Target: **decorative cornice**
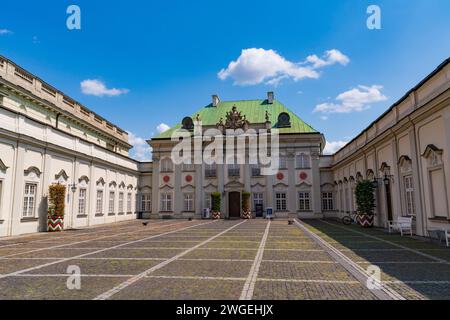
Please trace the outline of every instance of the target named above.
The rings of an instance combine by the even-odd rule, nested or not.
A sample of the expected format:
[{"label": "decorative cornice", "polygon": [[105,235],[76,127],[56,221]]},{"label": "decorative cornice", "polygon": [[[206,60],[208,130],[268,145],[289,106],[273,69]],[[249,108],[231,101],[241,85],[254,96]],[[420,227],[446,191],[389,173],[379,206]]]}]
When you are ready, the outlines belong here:
[{"label": "decorative cornice", "polygon": [[429,144],[425,149],[422,155],[422,157],[428,158],[429,157],[431,153],[435,153],[441,155],[443,152],[443,150],[438,148],[433,144]]},{"label": "decorative cornice", "polygon": [[38,176],[40,176],[42,172],[36,167],[34,166],[30,166],[28,169],[24,170],[24,174],[27,175],[31,173],[32,172],[33,172]]}]

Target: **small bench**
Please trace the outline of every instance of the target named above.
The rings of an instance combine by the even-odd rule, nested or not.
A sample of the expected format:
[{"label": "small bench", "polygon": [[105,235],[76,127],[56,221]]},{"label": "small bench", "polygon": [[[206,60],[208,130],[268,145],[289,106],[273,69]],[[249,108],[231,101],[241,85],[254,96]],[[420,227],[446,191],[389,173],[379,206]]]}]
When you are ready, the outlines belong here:
[{"label": "small bench", "polygon": [[402,236],[409,233],[410,236],[412,236],[412,222],[413,218],[411,217],[398,217],[396,221],[388,221],[389,234],[393,231],[399,231],[401,235]]}]

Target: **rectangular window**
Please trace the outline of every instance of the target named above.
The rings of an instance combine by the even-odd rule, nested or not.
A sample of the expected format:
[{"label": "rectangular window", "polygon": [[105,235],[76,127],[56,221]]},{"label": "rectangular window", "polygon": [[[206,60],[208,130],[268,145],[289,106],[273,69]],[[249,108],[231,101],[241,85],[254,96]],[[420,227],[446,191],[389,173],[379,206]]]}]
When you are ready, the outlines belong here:
[{"label": "rectangular window", "polygon": [[252,176],[256,177],[261,176],[261,167],[258,165],[252,165]]},{"label": "rectangular window", "polygon": [[115,212],[115,193],[114,191],[110,191],[109,196],[109,214],[114,214]]},{"label": "rectangular window", "polygon": [[36,198],[37,185],[35,184],[26,183],[25,185],[24,196],[23,213],[23,217],[34,217],[35,206]]},{"label": "rectangular window", "polygon": [[172,194],[170,193],[162,193],[161,195],[161,199],[160,210],[163,212],[168,212],[172,211]]},{"label": "rectangular window", "polygon": [[411,175],[404,177],[404,185],[405,195],[406,215],[409,216],[414,216],[415,214],[414,193],[414,189],[413,180]]},{"label": "rectangular window", "polygon": [[205,208],[207,208],[211,209],[211,193],[205,193]]},{"label": "rectangular window", "polygon": [[206,164],[205,167],[205,177],[216,177],[216,164]]},{"label": "rectangular window", "polygon": [[119,213],[123,213],[124,211],[124,194],[125,193],[121,192],[119,194]]},{"label": "rectangular window", "polygon": [[78,214],[81,215],[85,215],[86,209],[86,189],[82,188],[79,189],[78,207]]},{"label": "rectangular window", "polygon": [[192,193],[185,193],[184,196],[184,211],[189,212],[190,212],[194,211],[194,194]]},{"label": "rectangular window", "polygon": [[310,168],[310,159],[308,155],[304,154],[300,154],[296,156],[296,168],[299,169],[306,169]]},{"label": "rectangular window", "polygon": [[310,201],[310,193],[308,192],[299,192],[298,194],[299,206],[299,210],[302,211],[307,211],[311,210]]},{"label": "rectangular window", "polygon": [[182,166],[182,171],[195,171],[195,165],[193,164],[185,164],[185,162]]},{"label": "rectangular window", "polygon": [[133,194],[129,193],[127,195],[127,212],[130,213],[132,212],[132,195]]},{"label": "rectangular window", "polygon": [[257,206],[258,205],[263,205],[263,193],[253,193],[253,204],[255,209]]},{"label": "rectangular window", "polygon": [[96,201],[96,214],[102,214],[103,212],[103,190],[97,190]]},{"label": "rectangular window", "polygon": [[147,193],[148,194],[142,194],[141,197],[141,211],[146,212],[151,212],[151,194]]},{"label": "rectangular window", "polygon": [[325,211],[329,211],[333,210],[333,193],[329,192],[326,192],[322,193],[322,209]]},{"label": "rectangular window", "polygon": [[236,164],[229,164],[228,167],[228,176],[233,177],[239,177],[240,175],[240,165],[235,163]]},{"label": "rectangular window", "polygon": [[279,211],[286,211],[287,209],[287,196],[285,192],[280,192],[276,193],[276,210]]},{"label": "rectangular window", "polygon": [[287,157],[285,156],[280,156],[279,159],[279,169],[287,169]]}]

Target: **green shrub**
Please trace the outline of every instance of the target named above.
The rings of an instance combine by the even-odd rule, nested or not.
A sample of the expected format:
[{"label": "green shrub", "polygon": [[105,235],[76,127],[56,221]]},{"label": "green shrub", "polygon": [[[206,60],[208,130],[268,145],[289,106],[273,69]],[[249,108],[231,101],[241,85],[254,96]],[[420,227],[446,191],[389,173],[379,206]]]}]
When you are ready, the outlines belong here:
[{"label": "green shrub", "polygon": [[221,208],[221,195],[219,192],[215,192],[211,194],[212,207],[212,211],[215,212],[220,212]]},{"label": "green shrub", "polygon": [[366,180],[362,180],[357,183],[355,192],[358,214],[373,215],[375,206],[374,190],[375,188],[372,181]]},{"label": "green shrub", "polygon": [[64,216],[65,212],[65,200],[66,188],[64,185],[58,184],[54,184],[49,186],[49,197],[48,195],[49,203],[49,214],[53,216]]},{"label": "green shrub", "polygon": [[242,208],[243,212],[251,211],[250,210],[250,199],[251,193],[247,192],[242,192]]}]

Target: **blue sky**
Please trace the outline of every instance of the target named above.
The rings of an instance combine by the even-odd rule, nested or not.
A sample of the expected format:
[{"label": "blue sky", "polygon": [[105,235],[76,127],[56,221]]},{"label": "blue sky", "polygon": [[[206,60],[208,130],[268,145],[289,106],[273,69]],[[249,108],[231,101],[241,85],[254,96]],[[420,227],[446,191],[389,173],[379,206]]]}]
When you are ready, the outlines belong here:
[{"label": "blue sky", "polygon": [[[138,147],[132,154],[140,159],[148,159],[149,153],[143,141],[158,133],[157,128],[161,123],[172,125],[211,101],[210,94],[217,93],[224,100],[253,99],[265,98],[267,91],[275,91],[275,96],[316,129],[324,133],[331,146],[335,147],[355,136],[387,108],[450,55],[450,0],[380,1],[349,0],[281,1],[139,1],[133,0],[117,2],[73,0],[69,1],[6,1],[0,12],[0,54],[4,55],[134,135],[133,143]],[[68,30],[66,26],[66,9],[71,3],[81,7],[81,30]],[[368,30],[366,8],[373,3],[381,8],[381,30]],[[231,61],[237,62],[234,67],[228,68]]]}]

